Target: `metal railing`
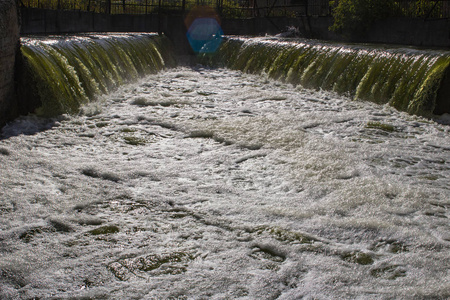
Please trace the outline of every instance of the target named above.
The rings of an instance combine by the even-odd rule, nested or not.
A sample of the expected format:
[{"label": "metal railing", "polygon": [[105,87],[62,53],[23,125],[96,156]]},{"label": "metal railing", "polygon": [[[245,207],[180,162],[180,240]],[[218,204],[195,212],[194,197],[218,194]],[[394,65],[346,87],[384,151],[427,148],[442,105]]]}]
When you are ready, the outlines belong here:
[{"label": "metal railing", "polygon": [[330,15],[329,0],[19,0],[21,5],[28,8],[37,8],[61,10],[71,10],[86,11],[110,14],[151,14],[163,12],[167,12],[178,13],[186,11],[197,5],[206,5],[215,8],[222,17],[235,18],[262,17],[293,17],[301,15]]},{"label": "metal railing", "polygon": [[[165,12],[177,13],[184,12],[197,5],[207,5],[215,8],[222,17],[229,18],[270,17],[324,16],[330,16],[333,8],[340,0],[331,1],[327,0],[19,0],[22,7],[67,10],[75,10],[111,14],[151,14]],[[393,0],[390,4],[390,10],[389,15],[396,17],[429,18],[450,18],[450,0]]]}]

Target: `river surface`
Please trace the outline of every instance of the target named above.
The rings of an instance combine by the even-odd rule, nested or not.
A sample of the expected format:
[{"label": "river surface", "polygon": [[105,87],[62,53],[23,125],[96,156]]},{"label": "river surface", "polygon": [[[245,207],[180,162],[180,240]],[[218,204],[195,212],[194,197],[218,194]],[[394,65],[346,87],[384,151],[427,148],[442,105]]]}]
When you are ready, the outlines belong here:
[{"label": "river surface", "polygon": [[0,144],[0,299],[425,299],[447,299],[450,295],[450,126],[441,123],[402,113],[386,106],[350,100],[330,92],[309,90],[237,71],[199,67],[181,67],[160,72],[118,90],[83,108],[79,115],[47,120],[31,116],[20,118],[3,128]]}]

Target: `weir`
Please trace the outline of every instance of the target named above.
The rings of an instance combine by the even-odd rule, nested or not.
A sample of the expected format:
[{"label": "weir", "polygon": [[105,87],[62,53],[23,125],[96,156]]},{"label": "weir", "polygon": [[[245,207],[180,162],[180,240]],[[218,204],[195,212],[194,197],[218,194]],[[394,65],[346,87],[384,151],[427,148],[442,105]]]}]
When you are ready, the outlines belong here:
[{"label": "weir", "polygon": [[152,34],[112,34],[106,35],[92,34],[67,37],[23,38],[21,50],[23,57],[19,73],[23,75],[19,80],[19,85],[23,87],[18,89],[19,106],[22,112],[36,110],[37,114],[44,116],[53,116],[65,113],[76,113],[81,105],[93,100],[101,94],[110,92],[122,84],[135,80],[141,76],[159,71],[163,68],[175,66],[175,61],[172,55],[171,45],[167,38]]},{"label": "weir", "polygon": [[272,78],[295,84],[299,84],[307,88],[330,90],[343,94],[347,94],[357,100],[366,100],[381,104],[388,103],[399,110],[418,115],[428,116],[450,112],[450,53],[446,51],[418,50],[407,48],[389,48],[364,45],[346,45],[309,40],[290,41],[271,38],[230,38],[224,43],[219,52],[214,55],[203,55],[203,60],[210,64],[219,65],[252,73],[264,73]]},{"label": "weir", "polygon": [[[351,96],[356,100],[366,100],[381,104],[388,103],[399,110],[427,117],[450,112],[450,53],[445,51],[335,44],[310,40],[294,40],[274,38],[252,38],[228,37],[216,52],[199,54],[199,62],[214,67],[225,67],[251,73],[266,74],[272,78],[308,88],[330,90]],[[124,34],[94,35],[90,34],[67,37],[23,38],[21,51],[23,56],[19,81],[19,106],[22,113],[33,111],[44,116],[53,116],[64,113],[76,113],[82,104],[86,103],[102,93],[108,93],[121,84],[135,80],[140,76],[176,65],[173,47],[167,37],[150,34]]]}]

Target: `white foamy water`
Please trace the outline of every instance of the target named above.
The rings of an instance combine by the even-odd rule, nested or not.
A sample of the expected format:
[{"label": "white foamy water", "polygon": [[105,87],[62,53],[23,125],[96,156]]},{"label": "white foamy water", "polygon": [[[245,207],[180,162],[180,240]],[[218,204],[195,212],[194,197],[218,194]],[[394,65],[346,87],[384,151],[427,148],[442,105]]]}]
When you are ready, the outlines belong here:
[{"label": "white foamy water", "polygon": [[370,103],[356,102],[329,92],[306,90],[231,70],[211,70],[198,67],[173,69],[150,76],[135,84],[127,86],[84,109],[84,114],[52,121],[23,116],[4,128],[0,144],[0,299],[367,299],[445,299],[450,297],[450,188],[450,127]]}]

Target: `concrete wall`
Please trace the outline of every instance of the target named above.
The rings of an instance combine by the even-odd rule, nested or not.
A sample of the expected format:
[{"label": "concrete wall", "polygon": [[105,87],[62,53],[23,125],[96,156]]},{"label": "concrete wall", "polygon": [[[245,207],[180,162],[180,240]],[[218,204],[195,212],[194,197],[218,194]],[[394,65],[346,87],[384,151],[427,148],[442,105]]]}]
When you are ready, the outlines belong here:
[{"label": "concrete wall", "polygon": [[19,45],[19,20],[16,2],[15,0],[0,0],[0,126],[15,116],[17,111],[14,94],[14,76],[16,52]]},{"label": "concrete wall", "polygon": [[327,40],[334,39],[338,39],[337,35],[327,29],[332,23],[332,19],[328,17],[293,18],[278,17],[278,18],[231,19],[222,21],[222,27],[225,34],[232,35],[263,35],[275,35],[285,30],[289,27],[293,27],[298,28],[301,35],[308,38],[323,39]]},{"label": "concrete wall", "polygon": [[[430,47],[435,47],[450,48],[450,19],[431,19],[427,20],[421,19],[397,19],[380,20],[374,23],[368,32],[363,36],[350,42],[376,43]],[[334,23],[332,17],[310,17],[309,19],[295,18],[297,19],[277,18],[265,19],[223,20],[223,29],[226,34],[239,35],[254,35],[275,34],[289,26],[297,27],[305,37],[319,39],[337,41],[343,41],[343,37],[327,29]]]},{"label": "concrete wall", "polygon": [[366,37],[364,38],[366,42],[392,44],[398,44],[429,47],[446,47],[450,48],[450,19],[422,19],[418,18],[410,19],[406,18],[402,19],[395,18],[397,19],[389,19],[375,22],[374,24],[368,32]]},{"label": "concrete wall", "polygon": [[[115,32],[138,31],[151,31],[152,27],[155,23],[150,15],[146,16],[115,15],[92,13],[93,12],[70,11],[62,11],[31,8],[21,8],[22,19],[21,34],[39,34],[62,33],[97,32]],[[157,21],[156,23],[156,31],[157,29]]]},{"label": "concrete wall", "polygon": [[[177,31],[186,29],[178,26],[184,22],[182,16],[162,14],[161,17],[156,14],[152,15],[114,15],[96,14],[88,12],[70,11],[56,11],[32,8],[22,8],[22,19],[21,34],[28,34],[70,33],[87,32],[157,32],[161,31],[166,33],[173,34]],[[222,20],[222,28],[225,34],[234,35],[255,35],[276,34],[290,26],[298,27],[305,36],[310,36],[318,38],[328,38],[328,28],[331,19],[322,17],[310,18],[309,21],[298,18],[289,18],[282,17],[276,18],[233,19]]]},{"label": "concrete wall", "polygon": [[[156,32],[160,31],[172,33],[179,30],[182,20],[182,16],[162,14],[161,18],[157,15],[116,15],[96,14],[88,12],[70,11],[56,11],[41,9],[22,8],[22,34],[72,33],[83,32]],[[359,42],[398,44],[429,47],[450,47],[450,19],[433,20],[415,19],[397,19],[377,21],[366,34],[357,41]],[[231,20],[222,20],[222,27],[225,34],[234,35],[255,35],[276,34],[290,26],[297,27],[304,36],[312,38],[338,41],[343,39],[327,29],[334,23],[332,17],[289,18],[281,17],[279,18],[260,18]]]},{"label": "concrete wall", "polygon": [[279,33],[285,29],[290,26],[299,27],[301,23],[299,19],[289,18],[281,17],[283,18],[263,18],[241,19],[234,19],[222,20],[222,28],[225,34],[232,35],[263,35],[267,34],[272,35]]},{"label": "concrete wall", "polygon": [[[74,33],[81,32],[155,32],[159,31],[173,33],[181,29],[178,25],[182,23],[182,16],[162,14],[160,18],[157,14],[151,15],[112,15],[75,11],[56,11],[41,9],[22,8],[22,34]],[[450,47],[450,19],[431,20],[417,19],[396,19],[376,21],[366,35],[359,38],[356,42],[396,44],[430,47]],[[222,27],[225,34],[234,35],[255,35],[276,34],[290,26],[298,28],[305,37],[339,41],[343,38],[328,30],[334,20],[330,17],[291,18],[279,17],[281,18],[258,18],[233,20],[235,19],[222,20]],[[14,0],[1,0],[6,3]]]}]

